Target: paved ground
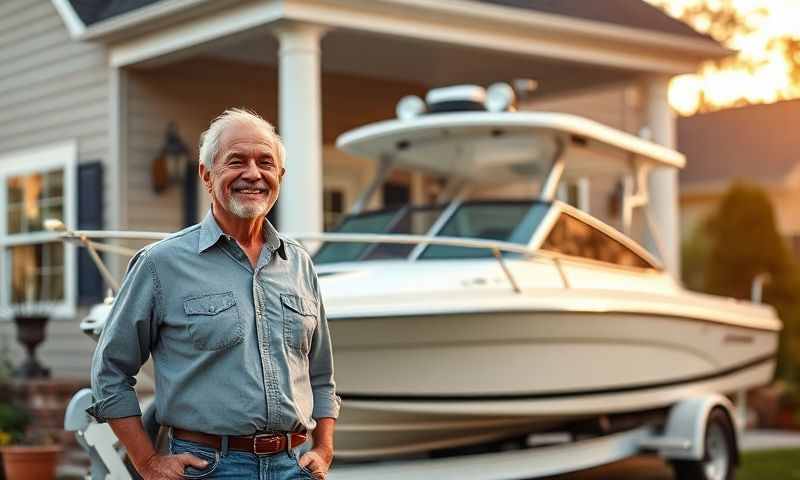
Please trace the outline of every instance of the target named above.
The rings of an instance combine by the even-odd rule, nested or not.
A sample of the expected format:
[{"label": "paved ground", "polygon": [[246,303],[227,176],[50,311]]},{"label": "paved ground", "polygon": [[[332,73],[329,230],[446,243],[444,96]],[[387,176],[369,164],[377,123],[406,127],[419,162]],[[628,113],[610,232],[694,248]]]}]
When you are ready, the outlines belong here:
[{"label": "paved ground", "polygon": [[[671,469],[662,459],[654,456],[641,456],[613,464],[573,474],[548,477],[548,480],[673,480]],[[800,448],[800,432],[770,431],[759,430],[761,431],[746,431],[740,440],[742,451],[752,451],[785,448]]]},{"label": "paved ground", "polygon": [[800,448],[800,432],[760,430],[746,431],[740,440],[740,449],[743,451],[753,451],[774,449],[787,448]]},{"label": "paved ground", "polygon": [[672,472],[668,465],[660,458],[653,456],[641,456],[606,466],[593,469],[573,474],[548,477],[549,480],[673,480]]}]

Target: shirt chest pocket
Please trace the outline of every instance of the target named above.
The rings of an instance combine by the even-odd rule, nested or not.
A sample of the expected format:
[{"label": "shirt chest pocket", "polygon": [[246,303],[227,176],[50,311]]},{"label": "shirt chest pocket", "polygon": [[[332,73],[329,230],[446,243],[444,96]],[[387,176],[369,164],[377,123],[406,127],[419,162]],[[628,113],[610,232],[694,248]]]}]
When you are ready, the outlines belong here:
[{"label": "shirt chest pocket", "polygon": [[240,344],[244,338],[243,324],[239,314],[239,310],[233,292],[223,292],[225,293],[210,294],[184,299],[184,310],[188,320],[188,331],[194,345],[197,349],[209,351],[221,350]]},{"label": "shirt chest pocket", "polygon": [[301,352],[306,354],[310,351],[312,336],[317,326],[318,314],[318,307],[316,302],[310,299],[296,295],[290,294],[280,294],[283,313],[284,336],[285,342],[287,347]]}]

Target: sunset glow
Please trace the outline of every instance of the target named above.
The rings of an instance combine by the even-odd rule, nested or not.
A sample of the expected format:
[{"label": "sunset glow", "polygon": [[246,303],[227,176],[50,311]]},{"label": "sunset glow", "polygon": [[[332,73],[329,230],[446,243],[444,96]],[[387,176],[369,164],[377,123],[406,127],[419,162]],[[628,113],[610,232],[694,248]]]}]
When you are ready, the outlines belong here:
[{"label": "sunset glow", "polygon": [[[800,41],[800,0],[645,0],[663,9],[671,15],[686,21],[699,31],[707,33],[739,54],[719,62],[710,62],[703,65],[698,73],[674,77],[670,87],[670,103],[680,114],[689,115],[699,112],[755,103],[771,103],[775,101],[800,97],[800,50],[793,49]],[[726,10],[734,12],[737,20],[733,26],[720,20]]]}]

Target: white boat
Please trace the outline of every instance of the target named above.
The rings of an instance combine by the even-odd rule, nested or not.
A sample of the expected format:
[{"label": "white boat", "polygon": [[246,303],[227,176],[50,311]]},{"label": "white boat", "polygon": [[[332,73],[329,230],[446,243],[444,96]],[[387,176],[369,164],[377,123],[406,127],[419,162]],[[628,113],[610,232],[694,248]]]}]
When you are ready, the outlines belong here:
[{"label": "white boat", "polygon": [[[480,87],[432,90],[427,102],[403,100],[399,118],[365,126],[341,135],[336,145],[347,153],[379,161],[378,175],[334,233],[289,235],[304,241],[323,242],[314,255],[333,339],[337,388],[345,402],[336,429],[336,458],[358,460],[407,455],[424,455],[451,448],[479,449],[505,441],[524,441],[531,432],[575,431],[588,419],[663,412],[670,406],[697,395],[741,392],[772,380],[781,323],[770,306],[689,292],[666,272],[657,258],[628,235],[557,199],[558,184],[598,175],[624,178],[620,225],[625,233],[632,231],[639,211],[647,220],[647,175],[654,167],[682,168],[685,158],[677,152],[580,117],[554,113],[508,111],[492,90],[485,110]],[[449,178],[436,204],[370,211],[362,210],[393,168],[413,169]],[[90,242],[89,238],[159,238],[160,234],[121,232],[70,232],[67,237],[82,238],[85,244],[124,254],[119,248]],[[516,199],[486,199],[491,192],[508,191],[511,185],[531,193]],[[81,327],[96,334],[109,309],[106,305]],[[654,245],[659,244],[654,222],[648,221]],[[465,93],[478,101],[463,102]]]},{"label": "white boat", "polygon": [[[334,344],[337,388],[345,402],[336,432],[337,458],[363,459],[479,444],[567,426],[574,421],[598,416],[663,409],[694,394],[731,393],[768,383],[772,379],[781,324],[771,307],[690,292],[684,289],[648,251],[620,231],[556,199],[557,183],[598,174],[629,177],[622,211],[624,230],[631,230],[635,209],[647,203],[647,171],[661,166],[680,168],[685,161],[680,153],[582,118],[554,113],[499,111],[446,111],[375,123],[343,134],[336,143],[344,152],[381,162],[378,178],[333,234],[295,236],[324,242],[315,257]],[[367,212],[360,210],[391,168],[415,169],[451,179],[440,203]],[[486,191],[521,181],[538,194],[512,200],[486,200]],[[470,192],[479,192],[483,199],[470,199]]]}]

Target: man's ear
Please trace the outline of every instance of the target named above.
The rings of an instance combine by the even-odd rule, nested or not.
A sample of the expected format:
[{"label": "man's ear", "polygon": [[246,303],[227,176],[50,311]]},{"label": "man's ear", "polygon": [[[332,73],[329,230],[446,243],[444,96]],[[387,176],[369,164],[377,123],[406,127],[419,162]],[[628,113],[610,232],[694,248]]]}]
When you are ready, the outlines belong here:
[{"label": "man's ear", "polygon": [[206,168],[205,164],[203,162],[199,162],[198,167],[198,173],[201,180],[208,191],[210,192],[211,188],[211,174],[210,170]]},{"label": "man's ear", "polygon": [[286,172],[285,167],[284,169],[282,166],[281,171],[279,178],[279,181],[282,182],[283,177]]}]

